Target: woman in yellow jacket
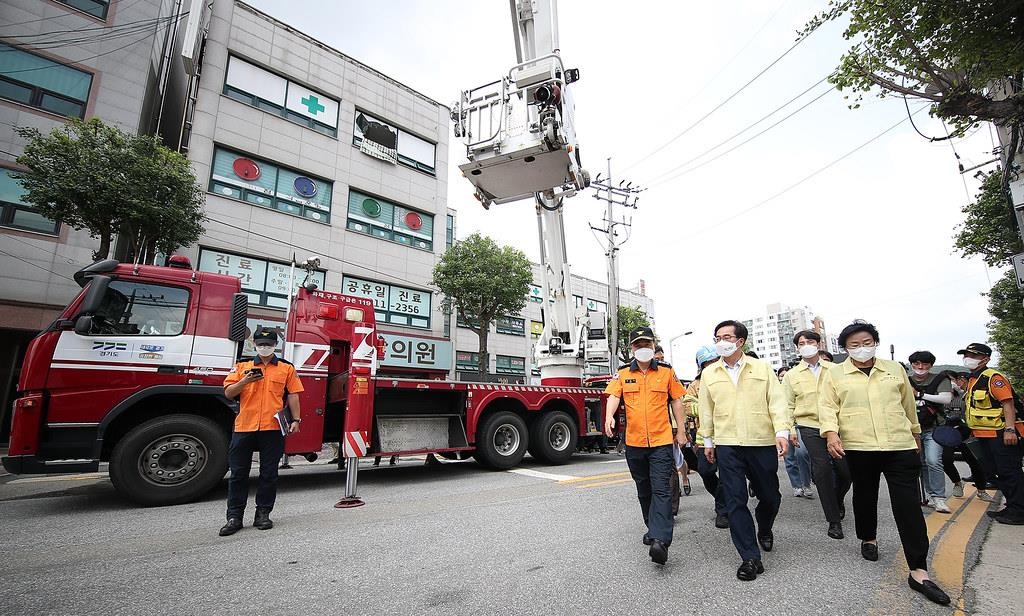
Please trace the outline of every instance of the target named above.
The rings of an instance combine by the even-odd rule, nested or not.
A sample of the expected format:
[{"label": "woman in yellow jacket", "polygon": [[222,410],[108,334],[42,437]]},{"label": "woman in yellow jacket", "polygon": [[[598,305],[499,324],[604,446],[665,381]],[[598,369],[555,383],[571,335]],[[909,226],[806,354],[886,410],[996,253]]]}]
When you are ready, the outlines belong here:
[{"label": "woman in yellow jacket", "polygon": [[846,457],[852,479],[855,526],[863,557],[870,561],[878,561],[878,550],[876,538],[880,476],[884,474],[890,495],[891,507],[910,572],[908,585],[935,603],[946,605],[950,603],[948,595],[929,579],[927,568],[929,541],[926,524],[919,503],[918,480],[921,468],[920,449],[920,433],[913,388],[903,367],[898,362],[875,358],[879,337],[877,328],[863,321],[855,321],[840,332],[839,343],[850,356],[845,362],[828,367],[822,377],[819,405],[820,434],[826,438],[828,451],[835,459]]}]

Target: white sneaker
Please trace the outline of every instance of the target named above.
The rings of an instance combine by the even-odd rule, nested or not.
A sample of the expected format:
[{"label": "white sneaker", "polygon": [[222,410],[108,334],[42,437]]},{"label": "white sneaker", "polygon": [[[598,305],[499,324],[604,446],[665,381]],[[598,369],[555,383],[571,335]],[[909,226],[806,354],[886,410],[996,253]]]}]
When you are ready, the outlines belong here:
[{"label": "white sneaker", "polygon": [[934,508],[935,506],[935,500],[932,496],[928,496],[926,502],[922,505],[929,508]]},{"label": "white sneaker", "polygon": [[809,486],[802,488],[802,490],[803,496],[808,499],[809,499],[813,500],[815,498],[815,494]]},{"label": "white sneaker", "polygon": [[978,490],[977,495],[978,499],[987,502],[994,502],[995,498],[992,494],[985,490]]},{"label": "white sneaker", "polygon": [[951,510],[948,506],[945,498],[936,497],[934,500],[934,508],[936,512],[943,513],[951,513]]},{"label": "white sneaker", "polygon": [[964,494],[964,485],[963,481],[959,481],[954,484],[952,492],[952,496],[956,498],[962,498]]},{"label": "white sneaker", "polygon": [[802,488],[795,488],[794,487],[793,492],[794,497],[802,497],[804,496]]}]

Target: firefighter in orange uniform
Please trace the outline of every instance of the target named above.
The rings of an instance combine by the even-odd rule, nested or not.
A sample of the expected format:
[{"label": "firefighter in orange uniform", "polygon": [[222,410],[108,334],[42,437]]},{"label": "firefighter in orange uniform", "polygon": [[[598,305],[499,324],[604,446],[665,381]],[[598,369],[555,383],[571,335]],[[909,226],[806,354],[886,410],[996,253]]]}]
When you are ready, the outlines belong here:
[{"label": "firefighter in orange uniform", "polygon": [[278,471],[277,464],[284,452],[284,435],[279,421],[275,415],[287,406],[291,415],[287,428],[288,433],[298,432],[301,420],[298,394],[304,390],[292,363],[276,356],[274,351],[278,340],[276,330],[262,327],[254,335],[257,357],[252,360],[239,362],[224,380],[224,395],[230,399],[240,398],[240,410],[236,418],[228,455],[231,474],[228,485],[227,521],[218,534],[225,536],[233,534],[242,528],[242,520],[248,496],[248,481],[254,451],[260,452],[260,471],[256,499],[256,509],[253,526],[261,530],[271,529],[274,525],[269,516],[275,502]]},{"label": "firefighter in orange uniform", "polygon": [[[663,564],[667,561],[667,550],[672,541],[673,531],[670,478],[675,472],[672,429],[666,409],[670,400],[677,425],[686,425],[682,399],[686,392],[670,366],[660,365],[654,357],[655,343],[653,331],[648,327],[640,327],[630,332],[630,342],[633,358],[631,363],[619,369],[606,388],[607,398],[604,432],[611,437],[620,398],[625,402],[626,414],[625,450],[627,463],[636,486],[642,514],[647,530],[643,537],[643,543],[650,546],[649,555],[654,563]],[[686,441],[686,431],[680,430],[676,438],[682,446]]]}]

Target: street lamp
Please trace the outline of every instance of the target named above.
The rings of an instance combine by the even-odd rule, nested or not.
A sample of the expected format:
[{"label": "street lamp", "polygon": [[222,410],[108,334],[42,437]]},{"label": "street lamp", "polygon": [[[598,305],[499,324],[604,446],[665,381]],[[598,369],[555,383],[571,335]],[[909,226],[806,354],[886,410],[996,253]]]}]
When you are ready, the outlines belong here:
[{"label": "street lamp", "polygon": [[693,331],[687,331],[683,333],[673,337],[669,339],[669,353],[671,362],[674,368],[675,367],[674,354],[673,346],[675,341],[683,337],[693,334]]}]

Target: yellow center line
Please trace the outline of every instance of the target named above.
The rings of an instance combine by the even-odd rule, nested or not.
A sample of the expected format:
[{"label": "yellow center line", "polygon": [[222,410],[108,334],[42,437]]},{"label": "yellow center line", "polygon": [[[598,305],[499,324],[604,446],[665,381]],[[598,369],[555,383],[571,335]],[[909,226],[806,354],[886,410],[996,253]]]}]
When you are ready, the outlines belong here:
[{"label": "yellow center line", "polygon": [[[945,518],[945,524],[941,524],[940,528],[945,527],[945,531],[940,538],[934,550],[931,572],[939,585],[952,591],[950,594],[954,597],[954,614],[966,614],[963,596],[966,552],[970,540],[989,507],[989,503],[976,498],[976,493],[973,489],[969,496],[965,489],[965,502],[953,516]],[[931,520],[933,516],[929,516],[929,532],[932,530]]]},{"label": "yellow center line", "polygon": [[629,477],[632,475],[629,472],[620,472],[616,473],[612,473],[593,475],[582,477],[578,477],[559,481],[560,484],[566,484],[591,481],[598,479]]},{"label": "yellow center line", "polygon": [[583,488],[592,488],[610,485],[621,484],[631,482],[632,480],[630,477],[625,479],[620,479],[587,484],[582,484],[576,487]]}]

